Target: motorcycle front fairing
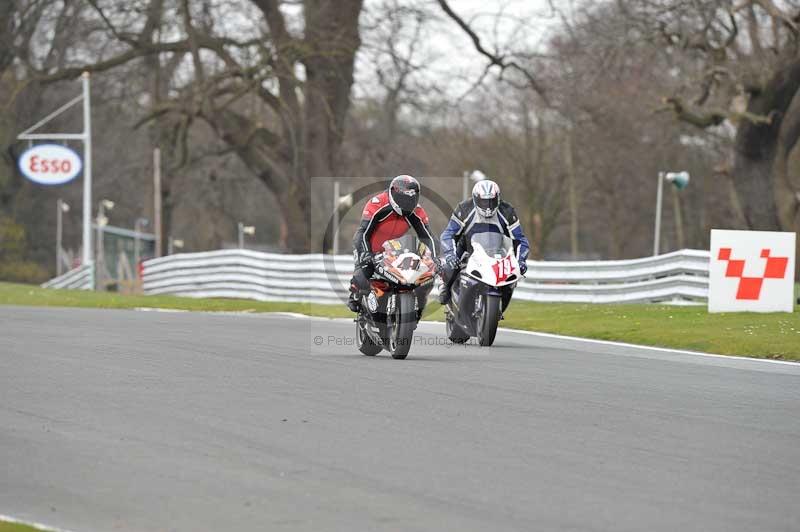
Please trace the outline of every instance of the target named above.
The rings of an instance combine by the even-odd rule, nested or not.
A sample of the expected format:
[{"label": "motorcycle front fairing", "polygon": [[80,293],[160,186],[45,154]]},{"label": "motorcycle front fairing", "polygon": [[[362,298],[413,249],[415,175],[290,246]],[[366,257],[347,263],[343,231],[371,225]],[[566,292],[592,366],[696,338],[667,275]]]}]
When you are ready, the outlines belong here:
[{"label": "motorcycle front fairing", "polygon": [[499,233],[488,232],[474,234],[471,240],[471,252],[464,270],[466,274],[490,286],[500,287],[516,283],[521,277],[518,260],[514,253],[513,241],[508,237]]},{"label": "motorcycle front fairing", "polygon": [[435,270],[431,251],[410,234],[398,239],[386,241],[382,245],[383,251],[375,255],[375,278],[371,279],[371,291],[363,298],[369,313],[369,319],[374,327],[373,331],[379,331],[380,336],[386,336],[385,328],[387,321],[387,314],[391,314],[394,310],[392,306],[392,298],[394,294],[415,290],[432,284],[434,280]]}]

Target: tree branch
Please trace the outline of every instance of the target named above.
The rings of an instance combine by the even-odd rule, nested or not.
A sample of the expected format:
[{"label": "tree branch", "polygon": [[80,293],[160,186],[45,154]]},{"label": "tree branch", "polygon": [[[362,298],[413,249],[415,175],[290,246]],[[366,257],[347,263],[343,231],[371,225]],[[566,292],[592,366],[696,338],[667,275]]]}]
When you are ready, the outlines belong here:
[{"label": "tree branch", "polygon": [[34,77],[39,81],[43,83],[48,83],[76,78],[84,72],[102,72],[124,64],[136,58],[166,52],[184,52],[189,49],[185,40],[171,43],[162,43],[156,47],[152,45],[145,48],[132,48],[109,59],[95,63],[86,64],[79,66],[70,67],[57,71],[49,73],[41,72],[35,72]]},{"label": "tree branch", "polygon": [[197,33],[192,23],[189,2],[189,0],[183,0],[181,9],[183,17],[184,28],[187,35],[187,41],[190,47],[196,78],[202,85],[205,81],[205,71],[200,57]]},{"label": "tree branch", "polygon": [[300,105],[295,90],[298,84],[295,75],[294,64],[300,57],[300,42],[289,33],[284,16],[280,9],[278,0],[252,0],[263,13],[268,27],[271,34],[276,56],[275,66],[277,75],[279,79],[279,93],[284,107],[291,116],[299,116]]},{"label": "tree branch", "polygon": [[514,60],[508,58],[504,55],[490,52],[483,45],[479,37],[473,29],[457,14],[453,10],[446,0],[437,0],[438,4],[448,17],[452,19],[467,35],[471,40],[476,50],[482,55],[489,59],[489,66],[498,66],[501,70],[512,69],[518,71],[526,79],[529,86],[547,103],[548,101],[546,92],[538,80],[532,75],[528,69],[524,68]]},{"label": "tree branch", "polygon": [[702,110],[695,108],[690,108],[680,97],[670,97],[662,99],[666,109],[672,110],[676,117],[681,120],[701,129],[704,129],[722,124],[725,120],[738,121],[748,121],[757,125],[771,125],[776,117],[774,112],[767,116],[759,115],[745,111],[727,111],[719,109],[706,109]]},{"label": "tree branch", "polygon": [[[189,53],[192,49],[191,44],[188,39],[178,41],[149,43],[139,42],[136,47],[131,48],[111,58],[101,61],[67,68],[50,73],[34,70],[34,76],[39,82],[47,83],[76,78],[84,72],[100,72],[112,69],[136,58],[165,53]],[[233,39],[211,36],[203,34],[195,34],[198,48],[210,50],[218,54],[230,68],[232,59],[229,54],[225,51],[224,47],[229,45],[243,47],[252,45],[254,41],[239,42]]]},{"label": "tree branch", "polygon": [[138,43],[138,40],[128,33],[120,33],[112,23],[103,10],[99,5],[96,0],[88,0],[89,3],[98,14],[105,25],[112,35],[120,41],[128,44],[134,48]]},{"label": "tree branch", "polygon": [[744,0],[740,5],[735,8],[736,11],[748,8],[752,8],[753,5],[757,5],[763,9],[773,19],[781,21],[795,36],[798,36],[799,30],[796,22],[788,14],[783,11],[771,0]]}]

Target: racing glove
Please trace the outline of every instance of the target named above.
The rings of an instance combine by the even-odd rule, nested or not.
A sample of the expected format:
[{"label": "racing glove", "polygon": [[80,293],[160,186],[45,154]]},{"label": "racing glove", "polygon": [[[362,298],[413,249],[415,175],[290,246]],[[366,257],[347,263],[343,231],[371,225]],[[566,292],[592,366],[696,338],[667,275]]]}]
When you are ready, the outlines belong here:
[{"label": "racing glove", "polygon": [[360,254],[358,258],[358,266],[361,268],[370,268],[373,264],[374,257],[372,253],[368,251],[365,251]]},{"label": "racing glove", "polygon": [[451,271],[457,270],[459,266],[459,261],[457,257],[453,254],[446,254],[441,260],[441,267],[445,267]]},{"label": "racing glove", "polygon": [[520,272],[523,277],[526,273],[528,268],[527,267],[526,261],[520,261],[519,264]]}]

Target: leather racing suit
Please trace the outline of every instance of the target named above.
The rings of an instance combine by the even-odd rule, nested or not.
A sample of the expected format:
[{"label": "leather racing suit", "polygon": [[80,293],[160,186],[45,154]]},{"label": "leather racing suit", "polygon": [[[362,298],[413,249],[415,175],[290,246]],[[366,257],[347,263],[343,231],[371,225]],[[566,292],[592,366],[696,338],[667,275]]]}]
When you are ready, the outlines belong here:
[{"label": "leather racing suit", "polygon": [[[446,260],[442,270],[443,285],[441,302],[445,303],[449,301],[451,287],[459,271],[453,266],[458,264],[463,254],[471,252],[471,238],[474,234],[484,232],[496,232],[511,238],[514,242],[515,252],[523,275],[527,268],[525,263],[529,254],[529,243],[521,228],[520,221],[513,207],[507,202],[501,200],[498,209],[492,217],[485,217],[478,213],[471,198],[460,203],[455,209],[447,225],[440,238],[442,254]],[[503,291],[503,311],[508,305],[515,285],[511,285],[510,289]]]},{"label": "leather racing suit", "polygon": [[[353,238],[354,255],[356,263],[350,289],[353,295],[369,291],[371,286],[369,280],[374,272],[374,266],[371,261],[363,259],[383,250],[382,245],[384,241],[402,237],[411,227],[416,232],[418,239],[430,249],[433,257],[436,257],[436,248],[434,239],[430,230],[428,216],[423,207],[419,206],[407,215],[398,214],[391,206],[388,192],[384,191],[368,200],[363,209],[361,223]],[[432,284],[417,291],[419,315],[425,306]]]}]

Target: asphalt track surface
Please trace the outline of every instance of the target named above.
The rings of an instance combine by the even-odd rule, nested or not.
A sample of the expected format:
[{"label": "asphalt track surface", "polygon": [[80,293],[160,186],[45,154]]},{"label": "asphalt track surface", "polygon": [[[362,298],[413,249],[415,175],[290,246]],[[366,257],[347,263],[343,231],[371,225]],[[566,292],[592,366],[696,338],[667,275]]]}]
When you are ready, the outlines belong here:
[{"label": "asphalt track surface", "polygon": [[0,513],[78,531],[142,530],[487,531],[800,531],[800,366],[640,350],[500,332],[496,348],[446,346],[441,325],[421,325],[408,361],[361,357],[352,345],[352,322],[286,317],[0,307]]}]

